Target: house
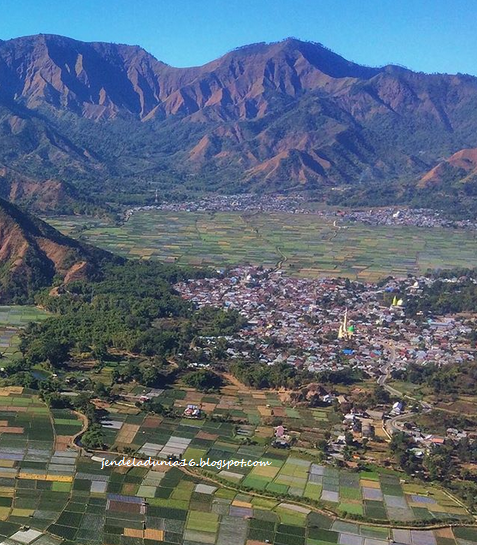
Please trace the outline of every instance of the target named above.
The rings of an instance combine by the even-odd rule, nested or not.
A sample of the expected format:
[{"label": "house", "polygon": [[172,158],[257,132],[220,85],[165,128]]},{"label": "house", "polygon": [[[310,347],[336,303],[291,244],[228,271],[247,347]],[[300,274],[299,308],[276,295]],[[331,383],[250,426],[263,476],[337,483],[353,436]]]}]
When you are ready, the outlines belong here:
[{"label": "house", "polygon": [[199,418],[201,414],[201,410],[198,406],[194,405],[187,405],[187,406],[184,411],[183,416],[189,418]]},{"label": "house", "polygon": [[402,411],[403,407],[403,403],[401,402],[395,402],[390,413],[392,415],[400,415]]},{"label": "house", "polygon": [[362,425],[361,432],[362,438],[366,438],[370,439],[374,438],[375,431],[374,426],[369,422],[371,421],[366,421],[362,420]]},{"label": "house", "polygon": [[276,448],[284,449],[285,448],[290,448],[290,444],[289,437],[287,436],[282,436],[284,437],[277,438],[272,442],[272,446]]},{"label": "house", "polygon": [[284,426],[280,425],[275,428],[275,437],[277,438],[281,438],[283,437],[285,433],[285,429]]},{"label": "house", "polygon": [[371,419],[372,418],[374,420],[383,420],[384,416],[384,412],[383,411],[375,410],[369,410],[368,408],[367,413]]}]

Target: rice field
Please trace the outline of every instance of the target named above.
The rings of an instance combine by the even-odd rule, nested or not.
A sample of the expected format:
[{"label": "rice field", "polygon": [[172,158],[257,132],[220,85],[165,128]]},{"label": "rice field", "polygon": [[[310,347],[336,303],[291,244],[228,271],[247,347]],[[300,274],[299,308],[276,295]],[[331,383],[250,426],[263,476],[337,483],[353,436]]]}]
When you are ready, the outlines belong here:
[{"label": "rice field", "polygon": [[[302,437],[304,443],[311,445],[324,438],[324,433],[340,422],[340,417],[331,407],[315,408],[300,407],[292,408],[275,392],[238,391],[232,386],[225,386],[219,394],[204,394],[188,389],[155,390],[156,395],[163,406],[171,408],[180,413],[190,404],[198,405],[208,416],[210,420],[199,420],[181,419],[180,424],[184,431],[184,439],[203,439],[197,443],[204,447],[211,446],[217,438],[233,439],[239,442],[247,437],[252,438],[259,446],[269,444],[273,433],[272,421],[278,418],[286,427]],[[128,412],[122,405],[112,405],[108,418],[104,420],[103,425],[108,444],[120,449],[128,445],[140,449],[147,443],[145,454],[157,457],[165,448],[164,453],[169,453],[171,439],[174,428],[178,426],[178,421],[139,414],[135,407]],[[141,395],[145,389],[138,387],[131,391],[132,395]],[[238,421],[241,425],[237,428],[234,423]],[[186,448],[186,454],[190,454]]]},{"label": "rice field", "polygon": [[[56,427],[55,419],[37,396],[18,387],[0,389],[0,536],[4,537],[11,536],[11,544],[22,543],[55,544],[61,542],[53,538],[50,543],[42,533],[59,515],[68,503],[68,498],[76,470],[75,466],[78,453],[67,448],[70,439],[60,434],[64,431]],[[67,411],[68,418],[76,421],[73,413]],[[27,525],[30,530],[22,530]]]},{"label": "rice field", "polygon": [[[449,529],[433,531],[413,530],[395,530],[337,521],[302,507],[282,501],[265,499],[223,488],[202,481],[177,469],[164,467],[159,470],[150,471],[136,468],[123,473],[117,470],[98,473],[98,463],[80,457],[77,463],[78,470],[69,499],[55,522],[47,526],[48,539],[65,539],[64,543],[150,545],[154,543],[196,545],[202,544],[219,545],[260,545],[267,543],[278,545],[322,545],[326,543],[346,545],[388,545],[391,539],[410,545],[464,545]],[[154,488],[155,495],[146,494]],[[471,542],[466,532],[466,543]],[[442,537],[448,538],[444,543]]]},{"label": "rice field", "polygon": [[465,516],[466,511],[441,491],[432,487],[425,490],[415,484],[404,482],[400,474],[389,472],[349,472],[317,464],[296,457],[292,454],[284,459],[277,456],[273,457],[273,469],[256,467],[244,478],[243,484],[257,488],[315,500],[320,500],[329,508],[339,513],[348,513],[356,515],[363,515],[371,519],[397,521],[401,522],[439,518]]},{"label": "rice field", "polygon": [[401,276],[410,273],[424,272],[428,269],[477,266],[477,244],[476,233],[438,228],[431,229],[398,226],[380,227],[352,224],[334,227],[332,221],[312,215],[286,214],[197,213],[154,211],[136,213],[124,226],[115,227],[82,218],[59,218],[47,220],[65,233],[73,233],[78,226],[87,225],[81,236],[96,245],[131,258],[156,259],[166,262],[199,266],[222,266],[247,263],[266,266],[280,266],[291,274],[314,277],[321,276],[341,276],[373,281],[387,275]]},{"label": "rice field", "polygon": [[23,327],[32,322],[37,322],[48,318],[48,313],[34,306],[0,306],[0,326]]}]

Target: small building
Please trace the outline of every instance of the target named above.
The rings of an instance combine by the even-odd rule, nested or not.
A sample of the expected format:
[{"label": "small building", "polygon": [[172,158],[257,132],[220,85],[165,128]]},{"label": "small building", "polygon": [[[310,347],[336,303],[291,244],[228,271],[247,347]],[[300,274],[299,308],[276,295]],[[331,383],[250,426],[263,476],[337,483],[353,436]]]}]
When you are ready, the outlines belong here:
[{"label": "small building", "polygon": [[275,437],[280,438],[282,438],[283,437],[285,433],[285,429],[284,426],[280,425],[275,428]]},{"label": "small building", "polygon": [[374,426],[369,422],[363,421],[362,424],[361,432],[362,438],[366,438],[370,439],[374,438],[375,432]]},{"label": "small building", "polygon": [[183,416],[189,418],[199,418],[201,414],[201,409],[196,405],[187,405],[187,406],[184,411]]},{"label": "small building", "polygon": [[290,441],[288,436],[282,436],[284,437],[279,437],[275,438],[272,444],[273,447],[281,449],[290,448]]}]

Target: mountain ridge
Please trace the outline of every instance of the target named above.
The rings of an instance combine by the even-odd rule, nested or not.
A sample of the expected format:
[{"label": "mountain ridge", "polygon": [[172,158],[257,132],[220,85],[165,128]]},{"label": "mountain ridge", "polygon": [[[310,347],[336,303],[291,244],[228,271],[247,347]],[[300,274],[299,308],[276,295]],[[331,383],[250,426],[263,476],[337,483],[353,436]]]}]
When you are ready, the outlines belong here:
[{"label": "mountain ridge", "polygon": [[[368,67],[347,60],[321,44],[290,38],[280,42],[252,44],[238,48],[200,67],[175,68],[157,59],[141,47],[99,42],[85,42],[47,34],[0,41],[0,163],[42,183],[52,180],[63,182],[86,196],[100,194],[106,199],[134,202],[138,199],[149,199],[155,188],[166,194],[179,190],[226,191],[264,191],[327,190],[336,186],[353,186],[366,182],[393,184],[419,180],[443,158],[461,149],[477,147],[477,78],[468,75],[426,74],[395,65]],[[38,196],[37,209],[47,208]]]},{"label": "mountain ridge", "polygon": [[51,286],[55,279],[62,284],[67,284],[73,281],[87,278],[98,271],[100,263],[117,259],[107,252],[92,247],[65,236],[45,222],[24,212],[11,203],[0,198],[0,303],[8,302],[21,303],[32,300],[33,295],[40,289]]},{"label": "mountain ridge", "polygon": [[458,151],[439,163],[422,177],[418,185],[423,187],[441,184],[444,182],[458,181],[460,183],[468,183],[477,181],[477,148],[466,148]]}]

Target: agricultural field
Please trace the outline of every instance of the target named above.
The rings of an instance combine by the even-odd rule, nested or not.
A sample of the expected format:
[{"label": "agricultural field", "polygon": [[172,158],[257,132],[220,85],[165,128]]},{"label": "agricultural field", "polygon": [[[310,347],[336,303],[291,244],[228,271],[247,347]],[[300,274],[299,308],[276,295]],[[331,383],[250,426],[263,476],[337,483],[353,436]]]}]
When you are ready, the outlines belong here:
[{"label": "agricultural field", "polygon": [[377,227],[360,224],[345,224],[334,227],[333,222],[319,216],[298,214],[189,213],[183,212],[148,211],[134,214],[127,223],[119,227],[108,226],[104,223],[73,217],[47,219],[51,224],[66,233],[81,237],[96,245],[128,257],[159,260],[166,262],[199,266],[222,266],[247,263],[266,266],[280,266],[291,274],[313,277],[322,276],[339,276],[374,281],[386,275],[402,276],[408,273],[424,272],[428,269],[477,266],[477,239],[475,233],[439,228],[432,229],[396,226]]},{"label": "agricultural field", "polygon": [[[189,389],[154,390],[154,394],[164,407],[173,409],[180,413],[190,404],[199,405],[209,418],[217,421],[183,419],[183,425],[188,428],[191,437],[204,432],[227,439],[235,438],[238,442],[246,438],[252,438],[259,445],[269,444],[273,433],[273,422],[277,419],[299,438],[304,446],[313,445],[324,437],[324,433],[341,424],[341,418],[331,406],[319,408],[290,407],[287,399],[274,392],[261,392],[250,390],[238,390],[232,384],[222,388],[220,394],[205,394]],[[173,434],[164,421],[157,417],[139,415],[136,407],[132,406],[129,411],[123,404],[114,404],[109,409],[109,419],[105,425],[108,444],[120,448],[130,445],[140,449],[147,440],[164,446]],[[130,395],[139,396],[148,390],[138,387],[130,391]],[[205,440],[202,445],[209,446],[213,443]],[[160,419],[162,424],[157,429],[157,423]],[[177,420],[170,425],[177,427]],[[152,423],[147,424],[147,418]]]},{"label": "agricultural field", "polygon": [[[153,393],[164,406],[181,410],[189,404],[199,405],[207,415],[207,419],[170,418],[143,414],[114,404],[103,422],[107,442],[114,450],[133,449],[138,455],[155,459],[165,459],[169,456],[198,462],[202,459],[212,462],[242,460],[269,462],[268,466],[222,468],[207,464],[204,469],[215,474],[219,483],[226,483],[267,495],[279,495],[310,504],[310,500],[335,513],[363,516],[373,520],[408,522],[467,517],[467,511],[441,489],[402,479],[402,474],[390,470],[360,471],[340,470],[317,463],[315,443],[323,436],[324,429],[332,432],[338,421],[331,407],[314,409],[286,407],[275,393],[239,392],[234,395],[232,389],[216,395],[204,395],[191,390],[157,390]],[[269,422],[281,414],[280,420],[297,440],[292,450],[281,450],[271,446],[274,429]],[[157,497],[157,489],[150,484],[141,492],[147,497]],[[213,418],[228,417],[226,421]],[[237,421],[227,421],[231,416]]]},{"label": "agricultural field", "polygon": [[[78,453],[67,449],[72,437],[62,434],[71,430],[62,427],[56,418],[40,400],[37,396],[24,391],[20,386],[0,389],[0,533],[1,537],[12,536],[11,541],[3,542],[10,544],[35,542],[41,545],[56,545],[60,540],[41,535],[43,531],[53,523],[67,504],[75,472],[75,466]],[[61,416],[75,422],[75,429],[78,429],[78,423],[74,414],[69,411]],[[27,532],[20,529],[26,525],[31,528]]]},{"label": "agricultural field", "polygon": [[50,315],[34,306],[0,306],[0,354],[6,360],[2,363],[7,363],[18,354],[19,334],[21,329],[31,322],[37,322],[45,319]]},{"label": "agricultural field", "polygon": [[329,508],[338,513],[350,513],[356,515],[363,515],[371,519],[397,521],[401,522],[460,516],[465,516],[466,511],[443,492],[433,488],[424,491],[421,486],[409,483],[402,483],[399,473],[376,471],[377,472],[363,471],[353,473],[313,463],[296,457],[292,455],[282,459],[275,455],[273,468],[256,467],[243,479],[243,484],[254,488],[288,494],[302,498],[320,500]]},{"label": "agricultural field", "polygon": [[[394,388],[403,394],[419,400],[423,400],[433,405],[436,409],[440,409],[444,414],[453,415],[464,415],[469,418],[475,420],[477,416],[477,395],[471,395],[459,394],[459,396],[444,396],[439,392],[435,393],[434,389],[424,384],[415,384],[408,382],[393,379],[390,383]],[[437,427],[433,430],[437,433]],[[446,431],[442,427],[441,431]],[[477,423],[475,427],[477,430]]]},{"label": "agricultural field", "polygon": [[[78,450],[70,446],[72,438],[82,427],[74,412],[63,409],[49,410],[33,393],[18,387],[0,389],[0,542],[4,545],[69,545],[75,544],[152,545],[157,543],[195,545],[262,545],[266,543],[278,545],[388,545],[391,540],[408,545],[467,545],[477,542],[477,531],[473,528],[445,528],[437,530],[398,530],[387,527],[353,523],[325,515],[308,506],[226,487],[193,473],[164,465],[153,468],[101,467],[100,460],[82,456]],[[290,479],[299,484],[306,477],[309,481],[302,487],[304,495],[314,493],[319,486],[331,493],[338,485],[340,501],[357,504],[359,494],[367,510],[367,502],[379,504],[378,493],[382,492],[384,508],[400,509],[398,500],[404,498],[410,510],[424,509],[441,514],[456,508],[451,501],[440,496],[438,491],[430,490],[425,494],[414,485],[402,483],[392,473],[382,474],[371,472],[358,474],[310,465],[303,459],[281,452],[271,469],[277,474],[268,478],[278,485]],[[136,417],[136,429],[126,428],[128,421],[114,431],[118,438],[122,433],[124,439],[140,437],[144,450],[145,441],[163,439],[174,452],[186,444],[185,456],[211,455],[211,444],[217,456],[222,456],[234,433],[229,423],[177,420],[173,422],[150,416],[126,414],[126,420],[131,416]],[[250,473],[242,477],[257,482],[257,492],[263,491],[263,476]],[[187,401],[187,396],[169,396],[172,402]],[[112,422],[121,421],[117,412],[110,415]],[[240,455],[247,458],[255,455],[244,451]],[[416,519],[425,517],[416,512]],[[322,475],[322,483],[315,482]],[[376,513],[379,505],[372,505]]]}]

